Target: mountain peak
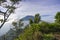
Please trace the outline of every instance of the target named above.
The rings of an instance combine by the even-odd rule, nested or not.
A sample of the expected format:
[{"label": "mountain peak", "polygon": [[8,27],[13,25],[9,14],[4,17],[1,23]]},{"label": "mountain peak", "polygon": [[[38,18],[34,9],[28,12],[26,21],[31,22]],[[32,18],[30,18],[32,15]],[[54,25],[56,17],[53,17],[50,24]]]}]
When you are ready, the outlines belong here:
[{"label": "mountain peak", "polygon": [[29,16],[26,16],[20,20],[24,21],[29,20],[31,18],[33,21],[34,17],[35,16],[27,15]]}]

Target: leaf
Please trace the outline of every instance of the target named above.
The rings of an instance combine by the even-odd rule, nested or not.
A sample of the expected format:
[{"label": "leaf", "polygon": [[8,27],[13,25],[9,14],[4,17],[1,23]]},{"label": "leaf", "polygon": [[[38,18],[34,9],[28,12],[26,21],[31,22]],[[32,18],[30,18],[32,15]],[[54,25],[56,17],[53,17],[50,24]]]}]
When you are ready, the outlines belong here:
[{"label": "leaf", "polygon": [[1,23],[3,22],[3,19],[0,19]]},{"label": "leaf", "polygon": [[12,25],[15,26],[17,25],[17,22],[13,22]]},{"label": "leaf", "polygon": [[17,7],[12,7],[11,5],[9,12],[10,13],[14,13],[14,11],[16,8]]},{"label": "leaf", "polygon": [[6,2],[6,0],[0,0],[0,2]]},{"label": "leaf", "polygon": [[2,3],[6,2],[6,0],[5,0],[0,0],[0,6],[1,4]]},{"label": "leaf", "polygon": [[22,0],[10,0],[11,2],[16,3]]}]

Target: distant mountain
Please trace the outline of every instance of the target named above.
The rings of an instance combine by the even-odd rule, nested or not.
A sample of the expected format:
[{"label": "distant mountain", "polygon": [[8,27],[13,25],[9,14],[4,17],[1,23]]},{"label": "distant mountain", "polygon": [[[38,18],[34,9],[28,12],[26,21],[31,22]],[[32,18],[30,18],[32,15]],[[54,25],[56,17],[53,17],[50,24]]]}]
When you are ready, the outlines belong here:
[{"label": "distant mountain", "polygon": [[29,16],[26,16],[20,20],[25,21],[26,21],[30,19],[30,17],[33,21],[34,20],[34,16],[33,16],[27,15]]},{"label": "distant mountain", "polygon": [[[33,21],[34,20],[34,16],[29,15],[27,16],[26,16],[21,19],[22,21],[26,21],[30,19],[30,17]],[[50,15],[41,15],[41,17],[48,17],[52,15]]]},{"label": "distant mountain", "polygon": [[41,17],[48,17],[52,15],[50,15],[41,15]]}]

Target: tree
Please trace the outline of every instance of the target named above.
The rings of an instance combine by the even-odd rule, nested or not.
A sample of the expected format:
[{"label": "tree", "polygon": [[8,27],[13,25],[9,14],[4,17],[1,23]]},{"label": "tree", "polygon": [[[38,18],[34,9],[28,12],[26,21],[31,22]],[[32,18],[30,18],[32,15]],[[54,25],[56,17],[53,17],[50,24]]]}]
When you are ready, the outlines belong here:
[{"label": "tree", "polygon": [[[0,28],[3,26],[8,19],[11,14],[12,13],[13,13],[16,8],[14,5],[18,3],[20,3],[18,2],[22,0],[10,0],[11,4],[12,5],[7,5],[9,4],[7,2],[7,0],[0,0],[0,3],[1,7],[8,9],[4,12],[0,10],[0,13],[2,13],[4,17],[3,23],[1,24]],[[7,4],[4,5],[3,6],[1,5],[5,3],[6,1]]]},{"label": "tree", "polygon": [[[19,39],[22,40],[42,40],[42,33],[39,31],[40,27],[38,24],[30,24],[32,25],[27,27],[29,28],[26,28],[22,34],[20,34]],[[15,39],[18,40],[18,39],[19,38]]]},{"label": "tree", "polygon": [[22,28],[20,27],[24,25],[23,24],[21,20],[20,20],[16,22],[15,21],[13,22],[12,23],[13,26],[15,26],[14,29],[18,30]]},{"label": "tree", "polygon": [[34,23],[39,23],[40,19],[41,19],[39,14],[35,14]]},{"label": "tree", "polygon": [[17,38],[20,40],[18,37],[18,36],[23,30],[22,31],[21,26],[23,26],[23,24],[21,20],[20,20],[16,22],[12,22],[12,25],[16,27],[12,28],[17,30],[15,30],[16,35],[16,39]]},{"label": "tree", "polygon": [[17,22],[12,22],[12,25],[15,26],[16,31],[17,29]]},{"label": "tree", "polygon": [[30,19],[30,24],[34,23],[33,22],[33,21],[30,17],[29,21]]},{"label": "tree", "polygon": [[60,24],[60,12],[57,12],[56,16],[55,17],[56,20],[55,21]]},{"label": "tree", "polygon": [[3,19],[0,19],[1,23],[3,22]]},{"label": "tree", "polygon": [[49,23],[45,22],[42,22],[38,25],[40,26],[40,31],[43,33],[49,33]]}]

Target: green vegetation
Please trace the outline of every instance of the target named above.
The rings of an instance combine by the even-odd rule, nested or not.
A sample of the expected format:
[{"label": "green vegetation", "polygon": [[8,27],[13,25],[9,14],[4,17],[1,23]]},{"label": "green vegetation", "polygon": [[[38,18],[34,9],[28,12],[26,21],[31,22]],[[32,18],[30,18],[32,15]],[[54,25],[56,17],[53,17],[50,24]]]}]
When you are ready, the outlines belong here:
[{"label": "green vegetation", "polygon": [[39,23],[40,19],[40,15],[38,14],[36,14],[34,19],[34,23]]},{"label": "green vegetation", "polygon": [[[38,14],[37,13],[34,17],[34,20],[31,19],[31,17],[29,21],[31,21],[29,23],[31,24],[27,25],[26,26],[24,29],[21,29],[21,26],[23,26],[23,24],[21,20],[15,21],[11,24],[15,27],[9,31],[11,32],[9,36],[8,32],[7,34],[2,36],[2,39],[5,40],[3,39],[9,40],[7,39],[12,40],[60,40],[60,21],[57,20],[60,20],[59,16],[60,18],[60,13],[59,15],[60,12],[58,12],[55,17],[55,19],[56,19],[54,23],[44,22],[46,21],[41,21],[41,16]],[[0,21],[2,22],[2,18]]]},{"label": "green vegetation", "polygon": [[30,24],[37,23],[39,23],[41,19],[40,15],[39,14],[35,14],[34,20],[33,21],[30,17]]},{"label": "green vegetation", "polygon": [[[60,21],[58,22],[58,20],[60,20],[60,12],[59,12],[56,14],[55,19],[56,19],[56,22],[55,23],[48,23],[48,22],[40,21],[40,17],[39,14],[36,14],[33,22],[33,21],[30,19],[30,25],[28,26],[24,29],[24,32],[19,35],[19,37],[14,40],[60,40],[60,38],[57,37],[56,35],[58,34],[58,35],[60,35],[60,24],[59,23],[60,23]],[[18,39],[19,38],[19,39]]]},{"label": "green vegetation", "polygon": [[60,24],[60,12],[57,12],[56,17],[55,15],[56,22]]}]

